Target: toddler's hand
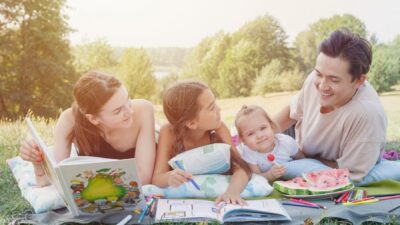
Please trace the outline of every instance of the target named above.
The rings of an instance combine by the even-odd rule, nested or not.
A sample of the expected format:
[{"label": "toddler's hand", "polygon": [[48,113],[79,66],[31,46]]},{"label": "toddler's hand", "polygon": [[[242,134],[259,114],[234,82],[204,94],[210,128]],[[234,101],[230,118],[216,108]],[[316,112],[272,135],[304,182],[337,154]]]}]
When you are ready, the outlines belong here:
[{"label": "toddler's hand", "polygon": [[191,174],[180,169],[175,169],[171,171],[170,170],[170,174],[168,180],[168,185],[172,187],[178,187],[192,178],[192,176]]},{"label": "toddler's hand", "polygon": [[231,193],[227,191],[228,192],[226,192],[220,196],[215,200],[215,204],[219,204],[220,202],[224,202],[228,204],[238,204],[242,206],[245,205],[247,205],[245,201],[240,196],[240,194]]},{"label": "toddler's hand", "polygon": [[43,157],[41,152],[37,144],[34,140],[26,140],[21,143],[20,151],[19,154],[21,158],[27,161],[29,161],[37,164],[42,162],[43,161]]},{"label": "toddler's hand", "polygon": [[284,166],[282,165],[278,166],[274,165],[270,170],[271,171],[269,171],[272,176],[276,179],[280,178],[281,177],[285,174],[286,170]]}]

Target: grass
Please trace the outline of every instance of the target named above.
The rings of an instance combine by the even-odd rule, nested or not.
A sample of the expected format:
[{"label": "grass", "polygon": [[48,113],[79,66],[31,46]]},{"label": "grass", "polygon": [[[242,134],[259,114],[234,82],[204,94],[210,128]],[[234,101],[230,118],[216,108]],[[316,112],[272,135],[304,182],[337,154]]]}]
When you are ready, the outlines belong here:
[{"label": "grass", "polygon": [[[0,224],[6,224],[26,212],[32,210],[28,202],[23,199],[15,181],[6,163],[6,159],[17,156],[20,143],[26,136],[26,127],[23,121],[6,121],[4,120],[0,122],[0,216]],[[243,104],[256,104],[264,107],[271,116],[275,115],[282,108],[289,103],[293,93],[277,93],[264,96],[258,96],[218,100],[217,103],[222,110],[220,114],[228,126],[232,125],[236,112],[240,109]],[[385,149],[394,149],[400,152],[400,90],[382,94],[381,99],[388,118],[388,126],[387,137],[388,143]],[[35,124],[47,143],[52,144],[52,131],[55,121],[51,119],[47,120],[40,118],[34,118]],[[156,117],[159,123],[165,122],[165,118],[162,113],[162,106],[156,105]],[[321,224],[350,224],[345,221],[327,220],[329,221],[322,221]],[[395,220],[389,224],[397,224]],[[366,223],[370,225],[375,223]]]}]

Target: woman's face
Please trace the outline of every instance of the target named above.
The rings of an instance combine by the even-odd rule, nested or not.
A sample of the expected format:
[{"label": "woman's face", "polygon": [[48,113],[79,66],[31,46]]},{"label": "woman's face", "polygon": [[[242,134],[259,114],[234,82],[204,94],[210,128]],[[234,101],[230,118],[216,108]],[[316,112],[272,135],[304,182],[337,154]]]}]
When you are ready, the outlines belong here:
[{"label": "woman's face", "polygon": [[129,98],[128,93],[125,87],[121,86],[115,93],[104,105],[99,112],[95,117],[98,122],[99,126],[107,128],[119,128],[130,127],[133,121],[132,114],[133,112],[131,108],[131,101]]},{"label": "woman's face", "polygon": [[219,128],[221,125],[220,109],[217,105],[215,101],[215,97],[211,90],[209,89],[208,89],[203,90],[203,91],[198,98],[198,102],[200,111],[199,112],[195,120],[194,120],[196,124],[198,129],[207,130],[213,130]]}]

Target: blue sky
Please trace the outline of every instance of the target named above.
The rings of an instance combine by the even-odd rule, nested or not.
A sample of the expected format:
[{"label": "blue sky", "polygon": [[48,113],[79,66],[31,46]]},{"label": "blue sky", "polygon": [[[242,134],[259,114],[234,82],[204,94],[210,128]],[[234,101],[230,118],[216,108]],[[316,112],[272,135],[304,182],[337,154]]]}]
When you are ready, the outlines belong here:
[{"label": "blue sky", "polygon": [[106,39],[112,46],[135,47],[193,47],[205,37],[210,36],[221,30],[228,32],[234,32],[247,22],[265,14],[269,14],[278,20],[288,36],[288,43],[292,42],[298,33],[307,29],[310,24],[315,22],[322,18],[328,18],[335,14],[349,13],[361,19],[365,23],[369,33],[375,33],[381,42],[391,41],[396,35],[400,34],[400,1],[392,0],[280,0],[273,1],[269,0],[112,0],[67,0],[67,4],[70,8],[65,11],[69,17],[69,25],[76,30],[69,38],[73,44],[91,41],[101,38]]}]

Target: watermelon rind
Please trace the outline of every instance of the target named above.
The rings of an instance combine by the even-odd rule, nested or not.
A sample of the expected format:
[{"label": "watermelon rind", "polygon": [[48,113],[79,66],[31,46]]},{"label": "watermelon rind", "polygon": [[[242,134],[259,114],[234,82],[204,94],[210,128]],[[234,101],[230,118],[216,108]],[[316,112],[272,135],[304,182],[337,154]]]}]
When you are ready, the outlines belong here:
[{"label": "watermelon rind", "polygon": [[314,195],[326,194],[334,192],[336,192],[345,190],[349,190],[354,188],[354,185],[351,183],[347,183],[342,185],[337,186],[327,189],[320,189],[313,187],[309,188],[309,191]]},{"label": "watermelon rind", "polygon": [[287,182],[281,181],[276,181],[273,183],[273,187],[277,190],[283,193],[291,195],[310,195],[312,194],[308,187],[299,187],[293,188],[295,187],[289,187]]}]

